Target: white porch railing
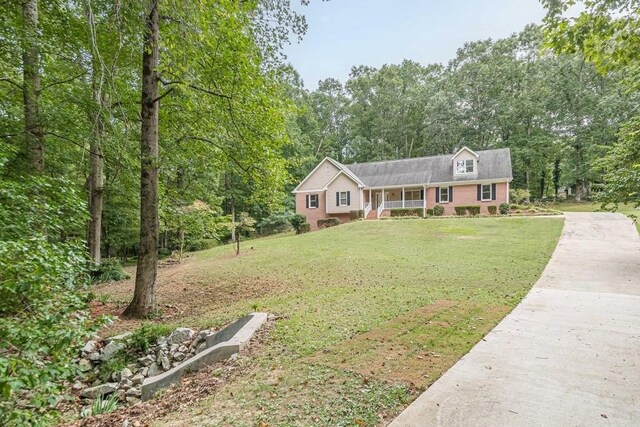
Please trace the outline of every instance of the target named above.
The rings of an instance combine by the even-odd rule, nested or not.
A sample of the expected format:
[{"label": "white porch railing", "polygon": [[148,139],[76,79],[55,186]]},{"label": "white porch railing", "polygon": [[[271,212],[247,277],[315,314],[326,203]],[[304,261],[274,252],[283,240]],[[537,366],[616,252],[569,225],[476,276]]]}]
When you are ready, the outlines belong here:
[{"label": "white porch railing", "polygon": [[384,209],[384,203],[381,203],[379,207],[377,209],[377,218],[379,218],[381,214]]},{"label": "white porch railing", "polygon": [[369,214],[370,213],[372,209],[371,208],[371,204],[369,201],[364,207],[364,219],[367,219]]},{"label": "white porch railing", "polygon": [[407,201],[386,201],[380,206],[383,206],[383,209],[391,209],[414,208],[424,208],[424,200],[409,200]]}]

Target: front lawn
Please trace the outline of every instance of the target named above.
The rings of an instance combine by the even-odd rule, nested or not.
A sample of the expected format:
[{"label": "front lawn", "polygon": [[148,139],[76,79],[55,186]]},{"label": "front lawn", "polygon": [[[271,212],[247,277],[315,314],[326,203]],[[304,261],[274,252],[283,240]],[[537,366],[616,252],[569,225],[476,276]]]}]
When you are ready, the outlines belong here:
[{"label": "front lawn", "polygon": [[[555,247],[564,221],[560,218],[467,218],[442,220],[364,221],[297,236],[280,236],[247,242],[242,256],[232,256],[232,247],[219,247],[200,253],[183,265],[160,269],[158,284],[158,301],[172,316],[171,324],[206,328],[223,324],[255,309],[280,315],[269,337],[251,358],[243,359],[243,372],[204,401],[157,421],[158,425],[233,425],[237,426],[364,425],[385,424],[462,356],[524,297],[541,273]],[[110,294],[112,299],[124,301],[132,290],[132,280],[101,287],[100,292]],[[134,328],[133,323],[121,323],[120,328]]]}]

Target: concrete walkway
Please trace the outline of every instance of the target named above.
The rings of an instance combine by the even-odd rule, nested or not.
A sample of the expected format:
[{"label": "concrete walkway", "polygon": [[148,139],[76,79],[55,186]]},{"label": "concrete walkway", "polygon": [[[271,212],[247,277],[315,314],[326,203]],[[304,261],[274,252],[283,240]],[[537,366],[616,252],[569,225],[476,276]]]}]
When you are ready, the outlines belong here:
[{"label": "concrete walkway", "polygon": [[640,237],[629,219],[620,214],[602,213],[566,213],[563,233],[553,256],[536,285],[523,301],[493,330],[400,415],[390,426],[640,426]]}]

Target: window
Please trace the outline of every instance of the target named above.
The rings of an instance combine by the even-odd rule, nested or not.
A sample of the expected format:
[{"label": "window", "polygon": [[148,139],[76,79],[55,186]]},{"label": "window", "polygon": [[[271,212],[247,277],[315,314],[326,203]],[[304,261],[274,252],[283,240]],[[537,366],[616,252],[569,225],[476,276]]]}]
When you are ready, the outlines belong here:
[{"label": "window", "polygon": [[474,162],[471,158],[467,160],[457,160],[456,163],[456,174],[473,173],[474,171]]},{"label": "window", "polygon": [[442,203],[448,203],[449,201],[449,187],[440,187],[439,192],[440,190],[440,194],[439,201]]},{"label": "window", "polygon": [[492,185],[490,184],[483,184],[481,190],[481,200],[484,201],[492,200]]},{"label": "window", "polygon": [[349,192],[339,192],[338,195],[338,206],[348,206],[349,204]]},{"label": "window", "polygon": [[330,165],[328,164],[326,164],[325,167],[325,171],[327,172],[331,172],[332,169]]},{"label": "window", "polygon": [[310,195],[309,196],[309,208],[318,208],[318,194],[312,194]]},{"label": "window", "polygon": [[405,191],[405,200],[408,201],[417,201],[422,200],[421,195],[421,190],[412,190],[408,191]]}]

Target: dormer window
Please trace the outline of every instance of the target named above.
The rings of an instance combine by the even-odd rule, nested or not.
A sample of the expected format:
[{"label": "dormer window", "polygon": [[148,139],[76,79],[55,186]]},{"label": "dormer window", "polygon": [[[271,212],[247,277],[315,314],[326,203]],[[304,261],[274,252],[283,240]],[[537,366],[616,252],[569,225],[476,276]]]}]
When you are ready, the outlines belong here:
[{"label": "dormer window", "polygon": [[456,163],[456,173],[459,174],[473,173],[474,171],[474,160],[470,159],[466,159],[468,160],[457,160]]}]

